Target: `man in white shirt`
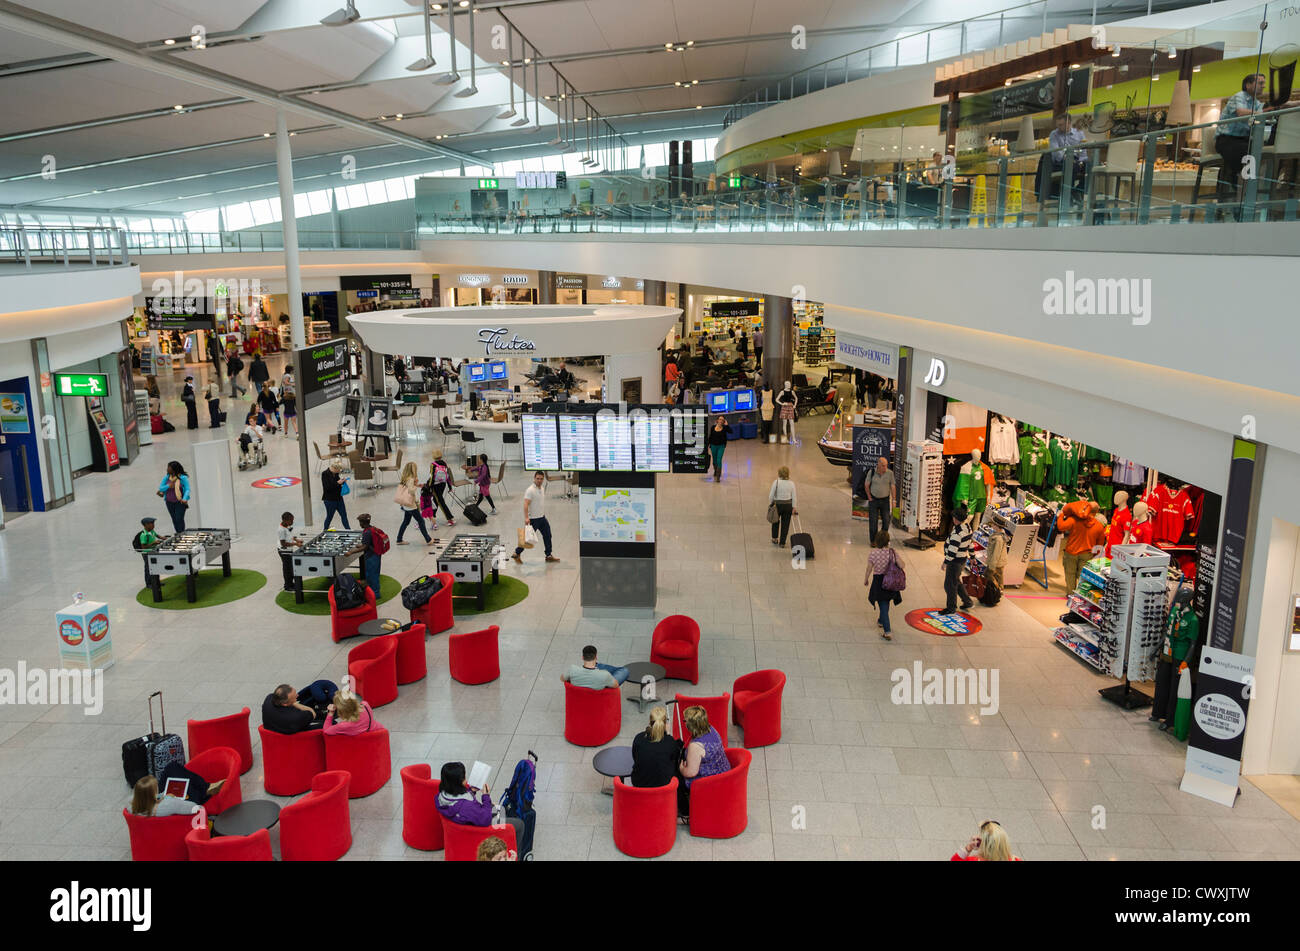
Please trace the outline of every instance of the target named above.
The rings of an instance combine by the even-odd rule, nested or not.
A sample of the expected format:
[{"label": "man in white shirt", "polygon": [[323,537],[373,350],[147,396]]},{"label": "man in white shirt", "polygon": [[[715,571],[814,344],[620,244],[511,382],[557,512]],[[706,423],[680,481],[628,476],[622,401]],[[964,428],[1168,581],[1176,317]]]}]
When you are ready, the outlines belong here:
[{"label": "man in white shirt", "polygon": [[285,511],[282,515],[281,522],[278,527],[278,547],[282,562],[284,591],[295,591],[294,577],[292,569],[292,556],[295,548],[300,548],[303,544],[302,540],[295,537],[293,531],[294,517],[293,513]]},{"label": "man in white shirt", "polygon": [[[552,555],[552,535],[548,520],[545,516],[545,474],[539,471],[534,473],[533,485],[529,486],[524,495],[524,524],[529,525],[542,536],[546,562],[556,562],[560,560]],[[512,557],[517,563],[522,563],[521,555],[525,548],[518,546]]]},{"label": "man in white shirt", "polygon": [[[1068,113],[1061,113],[1055,117],[1055,127],[1049,134],[1049,144],[1052,150],[1051,155],[1052,171],[1061,173],[1063,182],[1068,176],[1071,182],[1070,199],[1073,203],[1078,201],[1084,184],[1088,156],[1086,152],[1076,148],[1086,140],[1082,130],[1073,127]],[[1066,148],[1073,148],[1073,170],[1064,170]]]}]

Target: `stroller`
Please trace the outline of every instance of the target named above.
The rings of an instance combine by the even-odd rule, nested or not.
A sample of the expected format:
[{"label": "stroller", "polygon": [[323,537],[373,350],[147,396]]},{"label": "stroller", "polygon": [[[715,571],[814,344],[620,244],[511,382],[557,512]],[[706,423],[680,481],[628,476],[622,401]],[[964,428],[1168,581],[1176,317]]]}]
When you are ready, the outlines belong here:
[{"label": "stroller", "polygon": [[264,466],[268,462],[263,440],[259,438],[255,438],[244,432],[239,436],[240,454],[240,460],[237,467],[240,471]]},{"label": "stroller", "polygon": [[526,757],[517,762],[510,785],[502,798],[501,803],[508,817],[521,819],[524,826],[522,840],[518,844],[520,861],[533,861],[532,847],[536,821],[536,813],[533,807],[535,792],[537,754],[529,750]]}]

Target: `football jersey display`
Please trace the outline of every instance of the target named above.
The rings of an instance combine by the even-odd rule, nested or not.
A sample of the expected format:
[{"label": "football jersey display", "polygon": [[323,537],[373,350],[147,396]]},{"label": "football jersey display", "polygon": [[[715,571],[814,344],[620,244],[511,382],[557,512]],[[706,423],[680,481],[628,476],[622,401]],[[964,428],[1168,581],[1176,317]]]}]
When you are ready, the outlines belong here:
[{"label": "football jersey display", "polygon": [[1029,435],[1021,437],[1019,441],[1019,481],[1022,485],[1033,486],[1041,486],[1045,480],[1048,466],[1048,455],[1046,442]]},{"label": "football jersey display", "polygon": [[1159,484],[1148,495],[1145,500],[1150,508],[1155,525],[1154,530],[1155,541],[1172,544],[1177,544],[1181,539],[1188,521],[1193,515],[1193,506],[1189,495],[1182,488],[1175,493],[1166,484]]}]

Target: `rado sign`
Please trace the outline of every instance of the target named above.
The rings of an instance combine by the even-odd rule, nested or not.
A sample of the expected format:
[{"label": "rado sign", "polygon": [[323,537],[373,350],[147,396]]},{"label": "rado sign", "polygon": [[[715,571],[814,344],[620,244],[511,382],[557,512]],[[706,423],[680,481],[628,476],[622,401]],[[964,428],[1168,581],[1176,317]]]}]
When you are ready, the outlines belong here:
[{"label": "rado sign", "polygon": [[536,347],[533,341],[519,338],[517,334],[509,334],[508,328],[503,327],[494,329],[488,328],[483,328],[478,331],[478,339],[484,345],[486,358],[490,358],[494,353],[498,354],[525,351],[534,351]]},{"label": "rado sign", "polygon": [[521,274],[507,274],[502,276],[502,284],[506,286],[523,286],[529,284],[529,279],[527,275]]}]

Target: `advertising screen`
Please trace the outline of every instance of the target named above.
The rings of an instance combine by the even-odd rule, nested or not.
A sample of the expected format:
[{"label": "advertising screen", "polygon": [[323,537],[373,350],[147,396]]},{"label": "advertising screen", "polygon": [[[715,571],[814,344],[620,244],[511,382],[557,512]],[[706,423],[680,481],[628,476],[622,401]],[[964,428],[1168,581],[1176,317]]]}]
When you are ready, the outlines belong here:
[{"label": "advertising screen", "polygon": [[755,395],[754,390],[750,389],[732,391],[730,402],[732,411],[752,411],[755,407]]},{"label": "advertising screen", "polygon": [[561,414],[558,418],[559,424],[560,468],[567,471],[594,471],[596,467],[594,417],[590,415],[575,415]]},{"label": "advertising screen", "polygon": [[488,375],[491,380],[505,380],[509,378],[508,365],[502,360],[497,362],[492,362],[488,364],[489,371]]},{"label": "advertising screen", "polygon": [[485,364],[479,363],[469,364],[469,377],[471,382],[484,382],[487,378],[487,368]]},{"label": "advertising screen", "polygon": [[712,391],[705,395],[709,412],[719,414],[728,412],[730,403],[728,391]]},{"label": "advertising screen", "polygon": [[557,440],[555,417],[538,414],[523,414],[522,419],[522,435],[524,458],[524,469],[531,471],[556,470],[560,468],[559,444]]}]

